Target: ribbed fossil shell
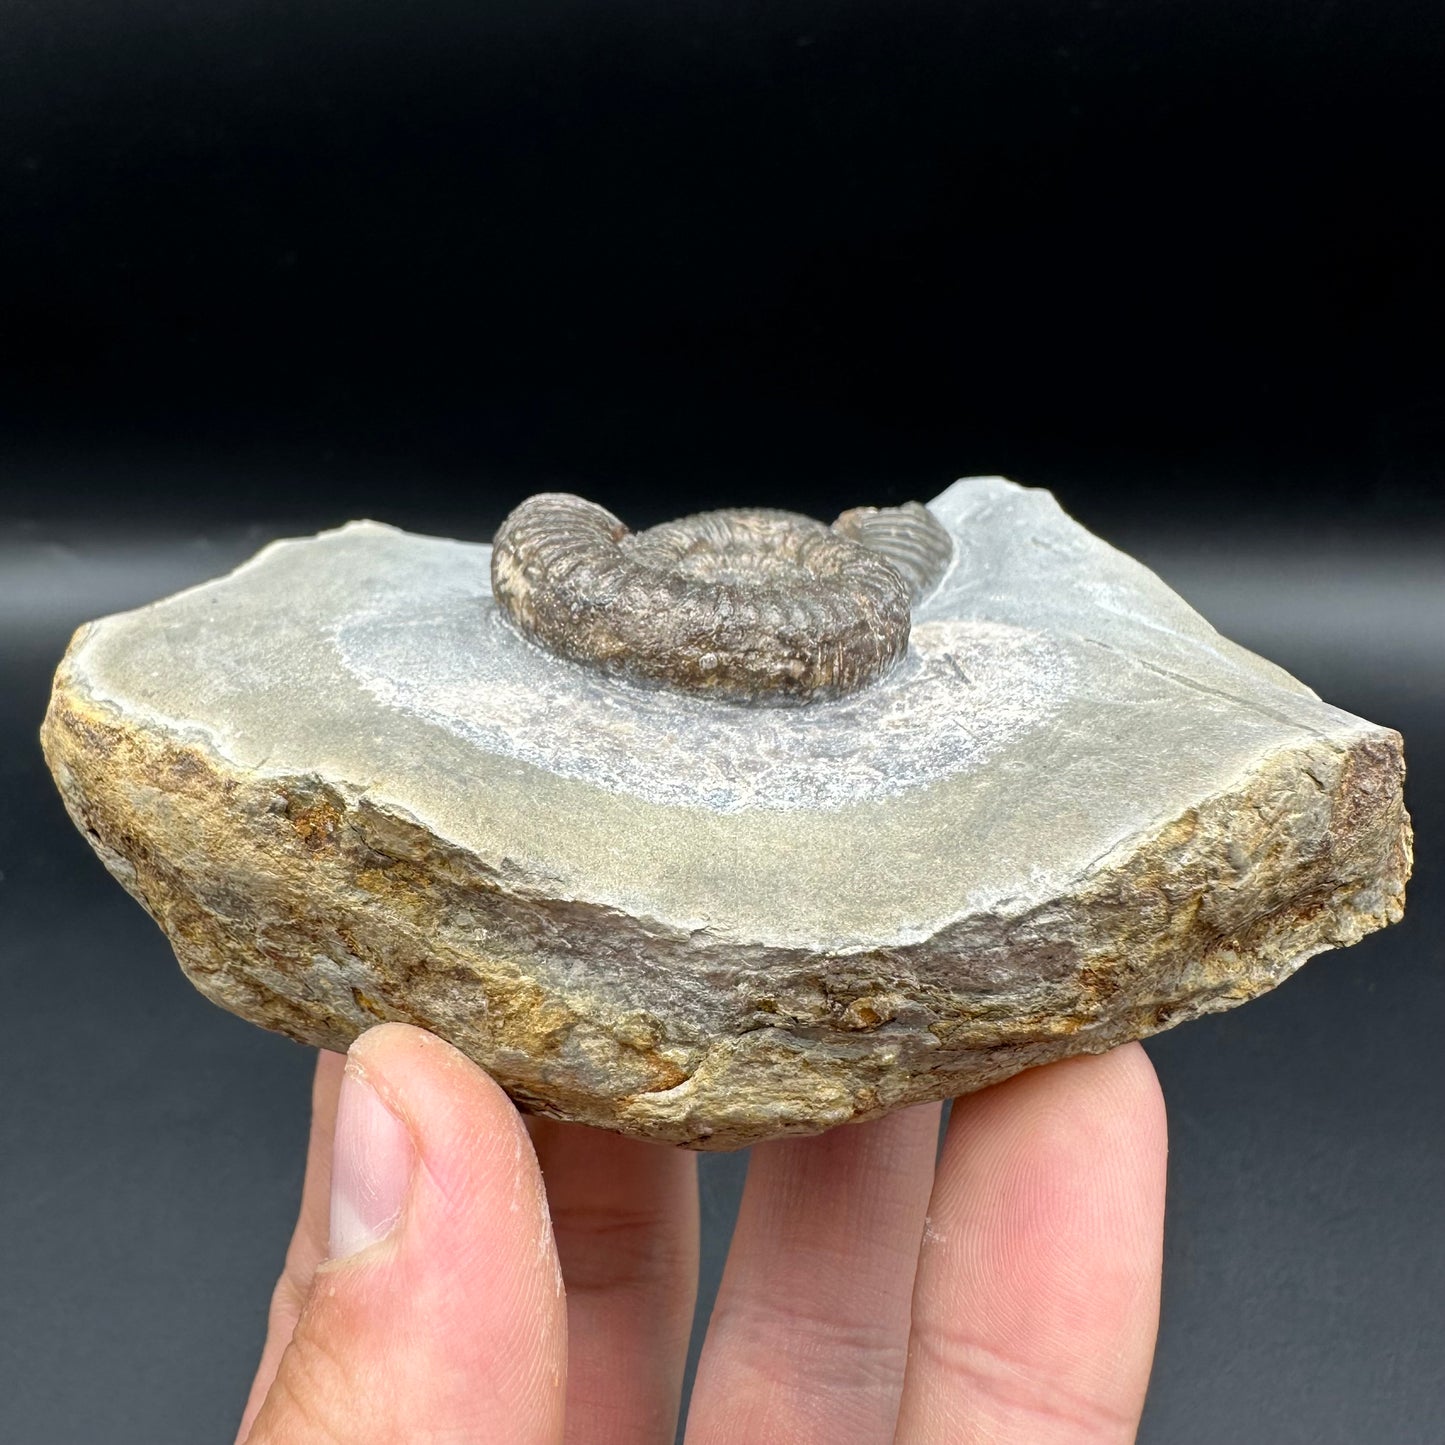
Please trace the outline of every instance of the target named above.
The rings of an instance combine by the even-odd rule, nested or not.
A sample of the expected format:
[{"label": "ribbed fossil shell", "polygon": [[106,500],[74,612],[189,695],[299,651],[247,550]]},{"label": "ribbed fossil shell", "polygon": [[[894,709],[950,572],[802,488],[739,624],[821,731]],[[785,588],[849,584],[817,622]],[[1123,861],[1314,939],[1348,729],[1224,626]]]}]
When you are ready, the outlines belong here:
[{"label": "ribbed fossil shell", "polygon": [[[560,656],[640,681],[740,702],[791,705],[855,692],[885,673],[906,651],[910,627],[910,588],[916,584],[885,551],[802,515],[767,509],[714,511],[673,521],[634,535],[605,508],[569,494],[547,493],[529,498],[510,514],[493,540],[492,583],[495,597],[522,632]],[[899,547],[907,567],[926,547]],[[892,547],[900,529],[881,529]]]},{"label": "ribbed fossil shell", "polygon": [[947,530],[923,504],[914,501],[895,508],[860,507],[843,512],[832,525],[835,531],[884,556],[903,579],[914,605],[935,588],[946,572],[953,556],[953,541]]}]

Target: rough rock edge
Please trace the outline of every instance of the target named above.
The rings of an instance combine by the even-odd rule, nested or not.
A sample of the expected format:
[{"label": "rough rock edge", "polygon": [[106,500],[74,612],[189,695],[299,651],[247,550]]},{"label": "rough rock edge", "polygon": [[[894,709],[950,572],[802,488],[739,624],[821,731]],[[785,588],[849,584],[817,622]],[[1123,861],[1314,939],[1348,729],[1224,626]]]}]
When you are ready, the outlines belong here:
[{"label": "rough rock edge", "polygon": [[[413,1021],[449,1039],[494,1075],[524,1109],[690,1147],[726,1150],[780,1135],[813,1133],[922,1101],[966,1093],[1039,1063],[1115,1045],[1248,1000],[1279,983],[1310,957],[1400,919],[1412,857],[1400,735],[1364,724],[1344,747],[1316,741],[1272,753],[1232,787],[1094,861],[1068,893],[1032,911],[965,918],[920,944],[848,954],[775,949],[675,929],[577,900],[558,899],[439,840],[410,817],[309,776],[259,776],[235,769],[203,742],[168,736],[85,693],[66,656],[41,733],[45,754],[73,819],[113,874],[155,917],[200,992],[233,1012],[305,1043],[340,1050],[377,1019]],[[705,1033],[638,1002],[666,1000],[671,989],[706,999],[716,1014]]]}]

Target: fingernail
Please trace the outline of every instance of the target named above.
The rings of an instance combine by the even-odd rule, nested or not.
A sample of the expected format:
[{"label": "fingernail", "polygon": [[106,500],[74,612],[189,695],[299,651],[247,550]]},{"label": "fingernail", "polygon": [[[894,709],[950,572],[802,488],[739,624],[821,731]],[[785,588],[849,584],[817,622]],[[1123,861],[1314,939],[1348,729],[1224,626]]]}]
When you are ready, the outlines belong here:
[{"label": "fingernail", "polygon": [[387,1108],[356,1066],[347,1063],[338,1099],[332,1163],[329,1258],[342,1260],[386,1237],[398,1222],[407,1191],[413,1162],[413,1149],[405,1125]]}]

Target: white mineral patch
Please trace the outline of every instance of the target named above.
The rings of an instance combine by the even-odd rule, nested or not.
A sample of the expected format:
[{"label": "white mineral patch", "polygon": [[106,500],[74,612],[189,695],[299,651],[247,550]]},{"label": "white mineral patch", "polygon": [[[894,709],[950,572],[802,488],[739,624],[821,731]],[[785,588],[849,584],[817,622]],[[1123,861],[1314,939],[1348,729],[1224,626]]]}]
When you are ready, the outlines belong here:
[{"label": "white mineral patch", "polygon": [[883,683],[850,698],[809,708],[758,708],[714,703],[594,677],[578,666],[559,662],[519,639],[485,588],[486,566],[474,555],[450,554],[408,579],[406,614],[400,616],[390,598],[374,602],[336,627],[335,642],[346,669],[379,702],[445,728],[478,748],[645,801],[728,812],[746,809],[831,809],[882,798],[982,765],[1003,747],[1048,723],[1072,690],[1073,663],[1059,647],[1037,631],[974,619],[940,619],[916,627],[908,656]]}]

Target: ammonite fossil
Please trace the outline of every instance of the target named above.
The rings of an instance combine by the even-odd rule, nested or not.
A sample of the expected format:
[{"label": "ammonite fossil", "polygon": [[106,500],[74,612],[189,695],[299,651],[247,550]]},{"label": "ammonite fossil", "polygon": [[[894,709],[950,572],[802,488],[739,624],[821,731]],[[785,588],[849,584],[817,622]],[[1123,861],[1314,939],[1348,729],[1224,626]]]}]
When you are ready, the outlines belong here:
[{"label": "ammonite fossil", "polygon": [[893,509],[860,508],[843,514],[831,528],[798,513],[769,509],[735,509],[696,514],[634,534],[607,509],[568,493],[543,493],[526,500],[510,514],[496,535],[492,557],[493,594],[522,632],[559,656],[638,681],[750,704],[796,704],[856,692],[886,673],[907,650],[912,605],[936,585],[953,554],[952,539],[926,508],[916,503]]}]

